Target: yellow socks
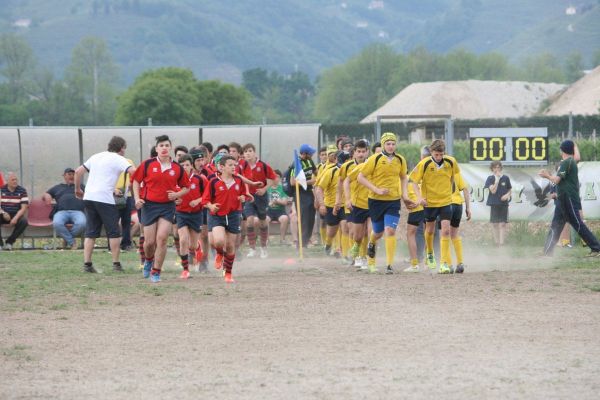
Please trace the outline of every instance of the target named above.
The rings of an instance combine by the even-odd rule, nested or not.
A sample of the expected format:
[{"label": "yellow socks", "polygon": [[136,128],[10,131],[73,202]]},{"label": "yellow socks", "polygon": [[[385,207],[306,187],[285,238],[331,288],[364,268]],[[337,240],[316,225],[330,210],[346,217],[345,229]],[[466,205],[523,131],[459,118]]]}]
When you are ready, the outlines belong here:
[{"label": "yellow socks", "polygon": [[362,257],[366,257],[367,253],[367,249],[369,240],[369,236],[367,235],[365,235],[360,243],[360,247],[359,256]]},{"label": "yellow socks", "polygon": [[414,258],[416,259],[411,259],[411,266],[414,267],[418,266],[418,259]]},{"label": "yellow socks", "polygon": [[457,264],[459,264],[463,263],[463,252],[462,241],[461,237],[457,237],[452,239],[452,241],[457,260]]},{"label": "yellow socks", "polygon": [[327,235],[324,236],[324,241],[326,246],[331,246],[333,239],[333,237],[330,237]]},{"label": "yellow socks", "polygon": [[450,239],[451,238],[442,236],[440,240],[441,254],[441,263],[445,263],[449,265],[451,264],[450,249]]},{"label": "yellow socks", "polygon": [[385,240],[386,258],[387,265],[392,265],[395,253],[396,247],[396,238],[393,236],[385,236]]},{"label": "yellow socks", "polygon": [[433,247],[434,238],[434,234],[433,232],[431,233],[425,232],[424,235],[426,246],[426,252],[428,253],[432,253],[434,252]]}]

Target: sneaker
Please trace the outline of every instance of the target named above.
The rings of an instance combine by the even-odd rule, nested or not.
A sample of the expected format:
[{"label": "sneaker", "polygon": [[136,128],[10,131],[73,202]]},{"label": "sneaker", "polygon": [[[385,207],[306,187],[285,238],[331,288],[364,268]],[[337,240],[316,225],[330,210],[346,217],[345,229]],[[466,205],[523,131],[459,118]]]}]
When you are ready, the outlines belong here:
[{"label": "sneaker", "polygon": [[331,255],[331,245],[325,245],[325,253],[327,256]]},{"label": "sneaker", "polygon": [[223,266],[224,255],[222,254],[217,253],[216,257],[215,258],[215,269],[221,269]]},{"label": "sneaker", "polygon": [[429,269],[434,270],[437,268],[437,263],[436,261],[433,253],[427,253],[426,258],[426,263],[429,268]]},{"label": "sneaker", "polygon": [[7,243],[3,246],[3,250],[10,251],[13,249],[12,244]]},{"label": "sneaker", "polygon": [[375,243],[373,243],[369,242],[368,245],[367,252],[367,256],[370,258],[375,259],[376,255],[376,247]]},{"label": "sneaker", "polygon": [[183,270],[181,273],[179,278],[182,279],[186,279],[186,280],[190,277],[190,273],[189,270]]},{"label": "sneaker", "polygon": [[350,250],[350,256],[355,259],[357,258],[360,250],[360,248],[359,244],[355,243],[354,243]]},{"label": "sneaker", "polygon": [[268,257],[268,253],[265,247],[260,247],[260,258],[263,259],[267,258]]},{"label": "sneaker", "polygon": [[460,274],[464,272],[464,265],[463,263],[459,263],[456,267],[455,272],[456,273]]},{"label": "sneaker", "polygon": [[143,267],[143,278],[148,278],[150,277],[150,273],[154,263],[155,262],[151,261],[146,260]]},{"label": "sneaker", "polygon": [[375,258],[368,258],[367,262],[367,266],[370,273],[374,273],[378,272],[375,263]]},{"label": "sneaker", "polygon": [[591,252],[586,255],[586,257],[592,258],[595,257],[600,257],[600,251],[596,251],[592,250]]},{"label": "sneaker", "polygon": [[113,271],[118,272],[124,272],[124,270],[120,262],[116,262],[118,263],[113,263]]},{"label": "sneaker", "polygon": [[417,265],[412,266],[412,265],[407,268],[403,270],[403,272],[416,273],[420,272],[419,270],[419,266]]},{"label": "sneaker", "polygon": [[230,272],[225,272],[224,279],[225,283],[233,283],[235,282],[232,276],[232,273]]},{"label": "sneaker", "polygon": [[256,250],[251,248],[248,253],[246,257],[248,258],[252,258],[256,256],[257,253]]},{"label": "sneaker", "polygon": [[442,263],[439,268],[438,274],[450,274],[451,272],[450,268],[449,267],[446,263]]},{"label": "sneaker", "polygon": [[83,268],[83,272],[92,273],[97,273],[97,270],[93,267],[94,266],[90,264],[88,265],[84,264]]},{"label": "sneaker", "polygon": [[157,283],[161,281],[160,274],[152,274],[150,277],[151,284],[152,283]]},{"label": "sneaker", "polygon": [[394,272],[394,271],[391,265],[388,265],[386,268],[386,274],[390,275],[395,273]]}]

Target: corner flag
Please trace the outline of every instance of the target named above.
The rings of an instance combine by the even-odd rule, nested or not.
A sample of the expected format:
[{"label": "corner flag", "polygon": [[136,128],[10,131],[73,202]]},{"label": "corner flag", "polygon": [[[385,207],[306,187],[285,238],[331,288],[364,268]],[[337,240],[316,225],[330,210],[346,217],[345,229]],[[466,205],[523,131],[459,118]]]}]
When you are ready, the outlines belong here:
[{"label": "corner flag", "polygon": [[304,172],[298,155],[297,150],[294,150],[294,169],[295,179],[303,188],[305,191],[307,188],[307,180]]}]

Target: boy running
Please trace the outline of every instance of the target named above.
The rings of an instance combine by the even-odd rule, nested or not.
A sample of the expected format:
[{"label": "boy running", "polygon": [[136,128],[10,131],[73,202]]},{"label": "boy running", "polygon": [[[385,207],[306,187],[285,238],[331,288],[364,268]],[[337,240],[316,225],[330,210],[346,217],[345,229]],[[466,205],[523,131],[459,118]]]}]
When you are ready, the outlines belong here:
[{"label": "boy running", "polygon": [[[136,202],[136,208],[142,209],[142,221],[145,239],[144,248],[146,258],[143,271],[144,278],[150,277],[152,283],[160,283],[160,274],[166,253],[168,236],[172,228],[172,224],[175,214],[175,201],[188,193],[189,179],[181,166],[170,158],[171,142],[167,134],[156,137],[156,149],[158,157],[146,160],[141,163],[132,177],[133,181],[133,191]],[[144,185],[144,198],[140,196],[140,184]],[[178,187],[182,190],[176,191]]]},{"label": "boy running", "polygon": [[445,144],[443,140],[434,140],[430,147],[431,156],[421,160],[410,174],[410,179],[417,197],[417,204],[424,205],[424,216],[426,223],[425,237],[426,247],[426,261],[429,268],[434,270],[437,266],[433,250],[434,233],[437,218],[441,219],[441,262],[438,273],[443,274],[448,274],[452,272],[450,268],[451,261],[450,256],[450,221],[452,217],[452,197],[454,178],[460,171],[457,161],[452,157],[444,154],[445,150]]},{"label": "boy running", "polygon": [[373,154],[368,158],[358,176],[358,182],[369,188],[368,207],[372,225],[372,230],[369,241],[367,251],[369,272],[373,273],[377,272],[375,261],[377,240],[385,234],[386,261],[387,261],[386,274],[394,274],[392,266],[396,247],[396,239],[395,235],[400,216],[401,198],[409,209],[416,205],[408,198],[407,187],[407,164],[404,157],[396,153],[396,135],[388,132],[381,136],[382,150],[381,154]]}]

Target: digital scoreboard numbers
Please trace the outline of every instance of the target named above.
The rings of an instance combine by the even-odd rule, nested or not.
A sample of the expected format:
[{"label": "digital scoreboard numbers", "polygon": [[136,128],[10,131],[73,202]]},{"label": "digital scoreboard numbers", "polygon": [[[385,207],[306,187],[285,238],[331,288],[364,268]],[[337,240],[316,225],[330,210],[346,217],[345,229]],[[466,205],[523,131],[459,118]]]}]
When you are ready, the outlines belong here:
[{"label": "digital scoreboard numbers", "polygon": [[548,144],[547,128],[472,128],[470,131],[470,163],[489,163],[492,161],[500,161],[506,165],[544,165],[548,163],[548,157],[549,153]]}]

